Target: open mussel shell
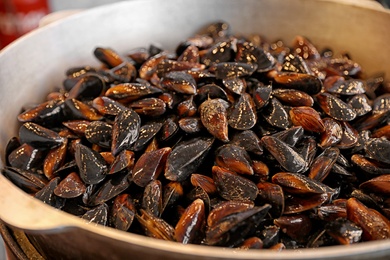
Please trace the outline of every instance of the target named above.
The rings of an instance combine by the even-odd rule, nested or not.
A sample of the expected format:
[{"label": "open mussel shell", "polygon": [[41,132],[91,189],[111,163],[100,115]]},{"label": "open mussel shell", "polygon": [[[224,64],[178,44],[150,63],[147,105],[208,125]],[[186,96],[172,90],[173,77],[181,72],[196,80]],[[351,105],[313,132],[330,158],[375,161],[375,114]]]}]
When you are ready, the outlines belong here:
[{"label": "open mussel shell", "polygon": [[287,105],[294,106],[303,106],[312,107],[314,103],[313,99],[310,95],[305,92],[299,90],[293,89],[276,89],[272,91],[272,95],[278,99],[278,100]]},{"label": "open mussel shell", "polygon": [[270,102],[268,104],[263,110],[262,115],[267,122],[274,127],[282,129],[287,129],[291,127],[291,121],[287,111],[280,101],[275,98],[270,98]]},{"label": "open mussel shell", "polygon": [[239,130],[248,130],[252,128],[256,124],[257,120],[257,115],[254,102],[251,97],[248,93],[243,93],[235,103],[230,109],[228,113],[228,124],[233,128]]},{"label": "open mussel shell", "polygon": [[64,100],[50,100],[48,101],[29,109],[18,115],[18,120],[21,122],[32,122],[44,125],[59,124],[64,118]]},{"label": "open mussel shell", "polygon": [[170,241],[175,241],[175,229],[165,221],[163,219],[156,217],[152,214],[142,209],[140,211],[141,215],[136,215],[136,219],[140,224],[144,231],[147,236]]},{"label": "open mussel shell", "polygon": [[213,178],[217,188],[219,195],[223,198],[227,200],[255,200],[258,193],[258,189],[255,183],[248,179],[244,177],[226,169],[222,168],[218,166],[213,166],[212,170],[213,174]]},{"label": "open mussel shell", "polygon": [[329,147],[340,142],[342,138],[343,132],[343,130],[341,124],[337,121],[332,118],[328,117],[322,119],[322,121],[324,125],[324,130],[321,135],[320,147],[324,148]]},{"label": "open mussel shell", "polygon": [[140,156],[137,162],[136,162],[132,171],[132,176],[133,182],[139,186],[144,187],[150,182],[158,178],[161,173],[164,169],[167,159],[172,150],[170,147],[166,147],[153,151],[147,152]]},{"label": "open mussel shell", "polygon": [[219,63],[212,65],[214,66],[212,69],[214,72],[217,79],[224,79],[234,77],[239,77],[248,76],[255,72],[257,68],[257,65],[253,65],[239,62],[219,62]]},{"label": "open mussel shell", "polygon": [[76,147],[75,159],[79,170],[81,179],[87,184],[96,184],[104,180],[107,174],[108,168],[104,159],[99,153],[79,143]]},{"label": "open mussel shell", "polygon": [[147,145],[156,135],[159,132],[163,125],[161,122],[151,122],[140,127],[138,139],[133,143],[132,150],[137,151],[143,150]]},{"label": "open mussel shell", "polygon": [[346,245],[359,242],[361,240],[362,232],[363,232],[361,228],[351,221],[350,221],[346,219],[339,218],[331,222],[326,225],[326,231],[330,236],[336,240],[341,244]]},{"label": "open mussel shell", "polygon": [[309,172],[308,177],[315,180],[321,181],[321,182],[327,177],[336,161],[339,156],[340,152],[338,148],[334,148],[332,147],[326,149],[319,155],[315,158],[310,168]]},{"label": "open mussel shell", "polygon": [[252,162],[249,155],[243,147],[230,144],[220,146],[216,152],[216,156],[215,163],[219,166],[240,174],[244,174],[253,175],[254,173],[252,166]]},{"label": "open mussel shell", "polygon": [[112,135],[112,127],[110,124],[100,121],[91,121],[87,126],[85,130],[85,136],[88,141],[93,144],[96,144],[100,146],[105,148],[109,148],[111,147]]},{"label": "open mussel shell", "polygon": [[263,145],[272,155],[280,164],[282,167],[288,171],[295,172],[303,172],[307,170],[307,163],[302,156],[297,153],[294,149],[284,142],[275,137],[269,136],[264,136],[261,140]]},{"label": "open mussel shell", "polygon": [[212,83],[213,84],[207,84],[202,86],[197,89],[197,95],[195,96],[195,100],[199,103],[201,103],[208,99],[214,99],[218,98],[228,101],[228,95],[224,89],[216,84]]},{"label": "open mussel shell", "polygon": [[390,105],[390,95],[388,94],[383,94],[375,99],[373,105],[373,112],[376,113],[386,112],[389,111]]},{"label": "open mussel shell", "polygon": [[134,110],[130,109],[126,110],[120,112],[115,118],[114,124],[112,130],[112,140],[111,149],[114,156],[118,154],[123,150],[130,149],[132,144],[136,141],[139,135],[141,121],[140,117]]},{"label": "open mussel shell", "polygon": [[26,170],[30,170],[34,169],[40,165],[40,161],[44,158],[44,151],[38,150],[27,144],[25,143],[16,148],[8,154],[7,158],[9,166],[17,168]]},{"label": "open mussel shell", "polygon": [[292,147],[295,147],[298,143],[304,136],[304,130],[302,126],[294,126],[285,130],[280,131],[274,134],[272,134],[272,137],[275,137],[280,140]]},{"label": "open mussel shell", "polygon": [[139,99],[150,95],[157,94],[162,92],[161,89],[148,85],[141,83],[121,83],[123,84],[118,84],[110,88],[106,91],[105,96],[114,100],[121,101],[131,101]]},{"label": "open mussel shell", "polygon": [[279,185],[286,191],[292,194],[323,194],[327,192],[331,191],[330,188],[318,181],[311,179],[306,176],[302,174],[291,173],[287,172],[280,172],[272,176],[272,182]]},{"label": "open mussel shell", "polygon": [[178,124],[181,130],[188,134],[198,134],[203,130],[205,129],[202,123],[200,118],[196,117],[184,117],[186,118],[181,118],[178,122]]},{"label": "open mussel shell", "polygon": [[390,223],[388,219],[375,210],[371,209],[367,207],[357,199],[352,198],[347,201],[347,218],[358,226],[363,230],[362,239],[365,240],[369,240],[388,239],[390,236]]},{"label": "open mussel shell", "polygon": [[269,212],[272,216],[272,217],[277,218],[283,215],[285,204],[285,196],[283,190],[281,186],[277,184],[268,182],[260,182],[257,184],[258,190],[258,196],[257,200],[258,200],[262,203],[266,203],[271,205],[272,206]]},{"label": "open mussel shell", "polygon": [[325,127],[320,115],[316,110],[310,107],[304,106],[300,106],[298,107],[292,107],[290,111],[289,112],[292,123],[296,126],[302,126],[303,130],[317,132],[321,133],[325,131]]},{"label": "open mussel shell", "polygon": [[184,212],[176,225],[175,230],[175,240],[184,244],[193,243],[200,243],[203,236],[205,225],[206,223],[205,206],[204,202],[200,199],[196,199],[188,206]]},{"label": "open mussel shell", "polygon": [[316,94],[316,99],[322,110],[331,117],[337,120],[342,121],[351,121],[355,119],[356,117],[356,113],[351,106],[335,96],[328,93],[321,93],[317,95]]},{"label": "open mussel shell", "polygon": [[28,144],[37,149],[48,149],[53,148],[59,146],[64,142],[64,138],[63,138],[57,133],[47,128],[41,126],[37,124],[31,122],[27,122],[22,125],[19,130],[19,134],[20,142]]},{"label": "open mussel shell", "polygon": [[164,114],[166,110],[166,105],[163,100],[162,100],[158,98],[142,98],[144,99],[136,100],[129,104],[129,107],[133,109],[137,114],[150,117],[156,117],[160,116]]},{"label": "open mussel shell", "polygon": [[122,172],[111,176],[103,181],[99,187],[95,190],[89,195],[88,199],[86,204],[92,206],[99,205],[103,203],[107,202],[123,192],[130,186],[129,173],[127,172]]},{"label": "open mussel shell", "polygon": [[259,83],[252,92],[252,97],[257,109],[260,109],[267,105],[270,99],[271,94],[272,90],[272,85],[265,85],[259,82]]},{"label": "open mussel shell", "polygon": [[103,78],[97,74],[87,73],[89,74],[84,74],[84,76],[79,78],[79,79],[69,92],[69,94],[67,98],[74,98],[80,100],[90,99],[91,100],[101,95],[104,90],[105,92],[106,86],[105,82]]},{"label": "open mussel shell", "polygon": [[39,191],[35,193],[34,197],[51,206],[60,209],[64,207],[65,203],[65,199],[60,197],[55,194],[55,190],[58,185],[60,181],[60,177],[55,177],[57,178],[54,178],[41,189]]},{"label": "open mussel shell", "polygon": [[261,239],[257,237],[252,237],[243,241],[241,245],[240,244],[239,249],[245,249],[243,250],[252,249],[262,249],[263,247],[263,243]]},{"label": "open mussel shell", "polygon": [[282,65],[282,71],[309,74],[311,73],[310,69],[304,59],[299,55],[295,55],[291,53],[284,58],[284,61]]},{"label": "open mussel shell", "polygon": [[126,107],[120,103],[106,96],[100,96],[102,97],[97,97],[92,101],[92,105],[100,114],[104,115],[108,115],[115,116],[120,112],[127,109],[127,107]]},{"label": "open mussel shell", "polygon": [[163,212],[170,207],[174,205],[182,198],[184,193],[182,184],[179,182],[173,182],[173,181],[166,184],[163,189],[163,199],[162,212]]},{"label": "open mussel shell", "polygon": [[350,100],[349,98],[348,104],[353,108],[357,115],[358,116],[362,116],[372,111],[372,108],[370,104],[370,100],[368,98],[365,94],[354,95]]},{"label": "open mussel shell", "polygon": [[237,50],[236,59],[237,61],[255,64],[257,65],[257,71],[259,72],[263,72],[268,71],[273,68],[276,62],[274,57],[268,52],[261,48],[260,48],[251,42],[245,42],[241,43],[237,43]]},{"label": "open mussel shell", "polygon": [[311,195],[310,199],[305,197],[306,196],[300,196],[292,195],[286,196],[284,212],[285,215],[301,213],[307,211],[313,210],[322,205],[329,200],[329,198],[327,194],[314,194],[316,195]]},{"label": "open mussel shell", "polygon": [[130,227],[135,219],[136,209],[132,199],[129,195],[130,194],[122,194],[117,196],[114,200],[109,219],[110,226],[120,230],[127,231]]},{"label": "open mussel shell", "polygon": [[262,155],[263,153],[263,149],[261,145],[261,141],[259,137],[251,130],[244,130],[244,131],[234,134],[232,138],[231,143],[241,147],[245,149],[247,152],[252,153],[258,155]]},{"label": "open mussel shell", "polygon": [[385,195],[387,195],[386,196],[390,194],[390,189],[389,184],[390,178],[390,174],[385,174],[371,179],[365,182],[361,183],[359,187],[362,189]]},{"label": "open mussel shell", "polygon": [[299,90],[309,94],[314,95],[320,92],[322,88],[322,81],[317,77],[313,75],[309,74],[305,74],[293,72],[282,72],[284,73],[279,73],[273,76],[274,85],[276,88],[293,89]]},{"label": "open mussel shell", "polygon": [[59,182],[57,186],[54,190],[54,194],[60,197],[65,198],[74,198],[79,196],[85,193],[86,191],[86,186],[83,182],[80,177],[76,172],[72,172],[60,182]]},{"label": "open mussel shell", "polygon": [[203,189],[207,194],[215,194],[217,191],[217,189],[213,179],[210,177],[205,175],[199,174],[193,173],[190,178],[191,184],[195,187],[199,187]]},{"label": "open mussel shell", "polygon": [[254,207],[254,203],[251,201],[227,200],[229,201],[224,201],[214,206],[212,210],[209,214],[207,218],[207,225],[211,227],[215,225],[221,221],[221,220],[227,216],[240,212],[245,211]]},{"label": "open mussel shell", "polygon": [[46,186],[47,182],[41,175],[25,170],[20,169],[11,167],[7,167],[1,170],[1,171],[4,176],[10,180],[17,186],[26,191],[30,193],[33,193],[38,191],[42,189],[42,188]]},{"label": "open mussel shell", "polygon": [[[111,154],[113,153],[108,152],[108,156],[112,158],[112,162],[108,163],[110,164],[110,168],[108,174],[112,174],[117,173],[128,170],[129,171],[133,169],[135,158],[134,152],[128,150],[124,150],[115,157]],[[107,161],[106,157],[105,160]]]},{"label": "open mussel shell", "polygon": [[97,112],[97,110],[87,104],[76,99],[67,99],[64,103],[65,107],[64,108],[64,113],[66,118],[70,120],[74,119],[87,120],[100,120],[102,119],[102,115]]},{"label": "open mussel shell", "polygon": [[165,170],[165,177],[169,180],[176,181],[180,181],[184,180],[197,170],[198,167],[202,164],[210,149],[215,139],[211,138],[199,137],[188,141],[184,141],[178,144],[172,151],[169,155],[167,159]]},{"label": "open mussel shell", "polygon": [[197,85],[195,79],[189,74],[185,72],[181,71],[173,71],[163,76],[160,83],[163,88],[166,88],[179,93],[192,95],[196,93],[197,91]]},{"label": "open mussel shell", "polygon": [[311,231],[312,227],[312,221],[308,215],[302,214],[297,214],[295,215],[288,215],[282,216],[274,220],[275,225],[276,225],[285,233],[290,237],[296,241],[301,242],[305,242],[307,239]]},{"label": "open mussel shell", "polygon": [[258,206],[239,212],[228,215],[212,226],[209,227],[206,232],[206,244],[211,245],[225,245],[236,246],[243,242],[243,240],[239,238],[243,234],[250,235],[254,230],[258,226],[267,213],[271,207],[268,203],[263,206]]},{"label": "open mussel shell", "polygon": [[386,139],[382,138],[375,138],[369,141],[368,141],[365,147],[365,150],[368,156],[380,162],[385,163],[390,163],[390,159],[389,154],[390,150],[390,141]]},{"label": "open mussel shell", "polygon": [[88,211],[83,215],[82,214],[81,218],[89,223],[92,223],[101,225],[106,226],[108,222],[108,215],[109,209],[107,204],[104,203]]},{"label": "open mussel shell", "polygon": [[43,170],[44,174],[48,179],[52,179],[55,175],[55,171],[59,169],[64,163],[66,159],[67,152],[68,146],[68,141],[66,138],[65,141],[60,146],[53,149],[48,152],[44,160]]},{"label": "open mussel shell", "polygon": [[219,99],[209,99],[203,102],[199,107],[200,111],[200,116],[202,123],[206,128],[208,132],[218,139],[224,142],[229,142],[228,131],[228,120],[227,109],[228,105],[226,101]]},{"label": "open mussel shell", "polygon": [[162,212],[162,208],[163,204],[162,205],[163,194],[162,185],[160,181],[158,180],[151,180],[145,187],[143,194],[141,206],[144,210],[153,215],[157,217],[160,217]]}]

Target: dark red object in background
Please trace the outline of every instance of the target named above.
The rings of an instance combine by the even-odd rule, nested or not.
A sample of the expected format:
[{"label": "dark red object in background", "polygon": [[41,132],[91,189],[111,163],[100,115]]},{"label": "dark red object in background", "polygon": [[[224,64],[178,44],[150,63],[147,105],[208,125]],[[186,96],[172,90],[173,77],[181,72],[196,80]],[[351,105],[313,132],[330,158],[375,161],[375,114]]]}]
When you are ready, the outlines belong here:
[{"label": "dark red object in background", "polygon": [[49,13],[49,9],[47,0],[0,0],[0,49],[4,47],[17,38],[26,33],[38,27],[39,21],[42,17]]}]

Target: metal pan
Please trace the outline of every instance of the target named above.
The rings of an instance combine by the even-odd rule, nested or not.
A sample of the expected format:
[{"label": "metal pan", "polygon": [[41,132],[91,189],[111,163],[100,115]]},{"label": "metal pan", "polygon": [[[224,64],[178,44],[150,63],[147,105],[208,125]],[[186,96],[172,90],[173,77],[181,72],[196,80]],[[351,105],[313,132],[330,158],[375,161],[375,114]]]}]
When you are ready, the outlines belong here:
[{"label": "metal pan", "polygon": [[[358,63],[362,64],[368,75],[380,71],[390,75],[390,36],[388,32],[390,25],[390,13],[372,1],[292,0],[201,0],[192,1],[172,0],[170,1],[126,1],[86,11],[49,25],[21,38],[0,52],[0,149],[2,159],[5,144],[17,131],[16,117],[23,105],[41,101],[50,89],[60,85],[64,77],[64,71],[69,67],[82,64],[96,64],[91,51],[97,46],[109,46],[121,52],[152,43],[158,42],[165,48],[173,50],[177,43],[189,36],[205,25],[216,20],[224,20],[230,23],[235,33],[246,35],[257,32],[271,40],[282,39],[290,43],[296,34],[308,36],[319,48],[330,46],[338,52],[348,51]],[[1,175],[0,178],[0,218],[8,225],[26,232],[34,245],[46,258],[57,259],[222,259],[390,259],[390,241],[369,242],[350,246],[338,246],[313,250],[305,249],[294,251],[274,252],[266,250],[258,251],[244,251],[166,242],[123,232],[100,226],[88,225],[78,218],[54,209],[29,196],[17,188]]]}]

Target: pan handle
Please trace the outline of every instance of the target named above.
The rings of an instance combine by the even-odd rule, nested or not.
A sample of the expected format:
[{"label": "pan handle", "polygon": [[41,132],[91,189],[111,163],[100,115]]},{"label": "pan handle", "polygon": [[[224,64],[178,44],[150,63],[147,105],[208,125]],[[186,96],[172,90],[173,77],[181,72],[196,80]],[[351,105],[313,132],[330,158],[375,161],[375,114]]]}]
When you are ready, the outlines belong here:
[{"label": "pan handle", "polygon": [[[2,194],[8,194],[9,196],[0,197],[0,219],[10,226],[27,231],[51,231],[61,229],[68,227],[80,227],[81,221],[76,217],[57,210],[53,210],[53,208],[36,199],[19,189],[15,189],[15,186],[6,178],[0,174],[0,189],[2,190]],[[18,211],[18,215],[14,213]]]}]

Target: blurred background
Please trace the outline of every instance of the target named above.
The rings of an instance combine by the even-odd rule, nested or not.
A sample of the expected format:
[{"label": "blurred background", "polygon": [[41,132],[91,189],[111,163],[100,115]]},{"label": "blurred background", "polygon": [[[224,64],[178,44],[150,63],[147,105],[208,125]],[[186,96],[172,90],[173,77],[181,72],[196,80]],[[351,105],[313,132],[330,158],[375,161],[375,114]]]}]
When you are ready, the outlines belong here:
[{"label": "blurred background", "polygon": [[38,27],[39,22],[41,18],[50,13],[66,10],[77,9],[84,9],[120,1],[121,0],[0,0],[0,49],[4,47],[22,35]]},{"label": "blurred background", "polygon": [[[22,35],[38,27],[40,20],[47,14],[66,10],[85,9],[114,2],[127,1],[125,0],[0,0],[0,49],[1,49]],[[390,5],[390,0],[375,0],[388,8]],[[360,1],[362,0],[355,0]]]},{"label": "blurred background", "polygon": [[116,2],[123,1],[127,1],[125,0],[47,0],[53,11],[55,11],[67,9],[71,9],[88,8],[100,5]]}]

